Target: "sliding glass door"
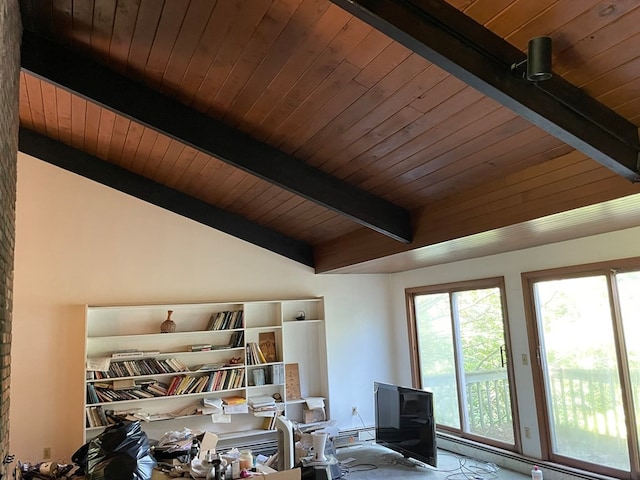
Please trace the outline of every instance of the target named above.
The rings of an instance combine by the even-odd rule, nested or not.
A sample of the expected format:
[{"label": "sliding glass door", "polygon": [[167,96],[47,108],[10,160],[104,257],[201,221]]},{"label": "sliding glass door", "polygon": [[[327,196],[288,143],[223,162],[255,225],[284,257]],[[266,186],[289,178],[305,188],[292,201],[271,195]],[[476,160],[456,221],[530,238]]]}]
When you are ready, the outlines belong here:
[{"label": "sliding glass door", "polygon": [[539,361],[535,366],[534,376],[539,402],[538,408],[542,414],[541,430],[546,436],[547,456],[552,460],[612,476],[634,478],[640,471],[638,443],[639,431],[638,424],[640,400],[640,346],[637,341],[640,336],[640,264],[632,267],[599,266],[598,270],[588,266],[532,273],[523,275],[528,284],[533,316],[530,329]]},{"label": "sliding glass door", "polygon": [[412,321],[412,341],[417,351],[414,367],[414,376],[418,381],[420,387],[431,389],[434,393],[436,419],[441,428],[453,430],[469,438],[480,438],[488,443],[513,448],[515,443],[510,382],[510,369],[507,354],[503,292],[501,279],[492,279],[483,281],[408,290]]}]

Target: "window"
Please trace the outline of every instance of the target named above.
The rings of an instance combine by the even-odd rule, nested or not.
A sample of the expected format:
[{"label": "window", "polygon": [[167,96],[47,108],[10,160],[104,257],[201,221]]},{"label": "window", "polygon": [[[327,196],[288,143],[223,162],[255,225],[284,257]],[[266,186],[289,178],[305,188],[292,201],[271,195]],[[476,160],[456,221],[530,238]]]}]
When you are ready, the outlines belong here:
[{"label": "window", "polygon": [[640,332],[640,262],[623,266],[599,265],[524,274],[531,311],[529,322],[530,337],[534,340],[532,348],[540,360],[533,371],[539,412],[547,457],[552,460],[620,478],[638,478],[638,417],[640,405],[640,347],[637,342]]},{"label": "window", "polygon": [[484,280],[410,289],[406,291],[408,305],[414,387],[431,389],[434,393],[435,413],[438,428],[454,432],[462,436],[513,450],[516,444],[511,383],[512,371],[508,357],[503,278]]}]

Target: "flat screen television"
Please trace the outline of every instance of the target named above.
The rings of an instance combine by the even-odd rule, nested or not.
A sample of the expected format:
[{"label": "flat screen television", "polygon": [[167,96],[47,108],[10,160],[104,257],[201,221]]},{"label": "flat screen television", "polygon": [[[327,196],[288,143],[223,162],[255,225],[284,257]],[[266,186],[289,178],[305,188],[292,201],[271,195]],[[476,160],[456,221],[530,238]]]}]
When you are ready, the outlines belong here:
[{"label": "flat screen television", "polygon": [[432,392],[378,382],[374,382],[375,410],[375,440],[377,444],[388,448],[401,454],[406,458],[435,467],[437,467],[437,454],[433,396]]}]

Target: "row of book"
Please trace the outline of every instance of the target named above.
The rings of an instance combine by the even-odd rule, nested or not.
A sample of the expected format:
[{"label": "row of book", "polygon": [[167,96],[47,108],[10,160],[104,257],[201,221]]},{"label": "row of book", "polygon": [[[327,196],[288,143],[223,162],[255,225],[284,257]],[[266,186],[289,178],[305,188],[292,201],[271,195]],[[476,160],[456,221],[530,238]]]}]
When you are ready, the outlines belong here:
[{"label": "row of book", "polygon": [[213,372],[208,375],[200,376],[185,375],[174,377],[170,383],[166,395],[168,396],[217,391],[243,387],[244,377],[244,369],[228,369]]},{"label": "row of book", "polygon": [[283,364],[275,364],[270,366],[272,368],[267,368],[265,372],[266,382],[267,383],[276,385],[285,383],[285,369]]},{"label": "row of book", "polygon": [[86,408],[86,427],[98,427],[111,425],[116,423],[116,420],[106,415],[104,410],[102,406],[92,406]]},{"label": "row of book", "polygon": [[244,331],[236,331],[238,332],[233,332],[231,335],[229,344],[231,348],[235,348],[242,347],[244,343]]},{"label": "row of book", "polygon": [[264,417],[264,422],[263,420],[262,428],[265,430],[276,430],[276,421],[277,417],[284,414],[284,412],[282,411],[276,411],[272,416],[268,416]]},{"label": "row of book", "polygon": [[145,359],[111,362],[108,371],[93,371],[91,376],[95,379],[103,379],[136,376],[184,372],[190,370],[185,364],[176,358],[157,359],[151,358]]},{"label": "row of book", "polygon": [[181,375],[173,378],[167,389],[166,396],[189,394],[234,389],[243,387],[245,374],[244,369],[238,368],[228,369],[215,371],[203,376]]},{"label": "row of book", "polygon": [[161,395],[155,394],[147,390],[148,386],[138,385],[134,388],[131,388],[119,390],[114,389],[111,384],[92,383],[87,385],[87,403],[90,404],[116,402],[114,401],[136,400],[156,397]]},{"label": "row of book", "polygon": [[259,346],[256,342],[251,342],[246,344],[246,361],[248,365],[255,365],[267,363],[264,355]]},{"label": "row of book", "polygon": [[237,329],[243,328],[243,310],[236,310],[234,311],[224,311],[216,313],[211,316],[206,330],[214,330]]},{"label": "row of book", "polygon": [[177,375],[167,384],[153,380],[130,384],[125,388],[116,388],[115,381],[111,383],[87,383],[87,404],[105,403],[118,401],[133,400],[166,396],[190,394],[235,389],[243,387],[245,372],[243,368],[234,368],[211,372],[207,375],[196,376],[192,375]]}]

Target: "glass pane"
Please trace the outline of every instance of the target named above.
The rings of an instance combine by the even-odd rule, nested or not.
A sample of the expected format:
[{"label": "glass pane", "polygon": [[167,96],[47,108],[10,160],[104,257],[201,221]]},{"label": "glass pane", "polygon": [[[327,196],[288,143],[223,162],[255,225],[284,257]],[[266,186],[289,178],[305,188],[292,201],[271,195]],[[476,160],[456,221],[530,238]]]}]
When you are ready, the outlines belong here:
[{"label": "glass pane", "polygon": [[545,378],[548,397],[547,401],[552,427],[552,448],[555,453],[580,460],[625,470],[630,469],[626,439],[625,418],[623,410],[606,278],[602,276],[541,282],[535,284],[535,292],[545,365]]},{"label": "glass pane", "polygon": [[467,421],[466,430],[471,433],[511,444],[515,444],[505,346],[505,340],[500,288],[484,289],[453,293],[454,311],[458,319],[466,399]]},{"label": "glass pane", "polygon": [[636,428],[640,438],[640,393],[640,346],[637,340],[640,336],[640,321],[638,321],[638,312],[640,312],[640,272],[630,272],[628,273],[618,274],[616,277],[618,287],[624,333],[626,341],[626,345],[633,395],[636,420]]},{"label": "glass pane", "polygon": [[414,300],[415,306],[417,336],[421,374],[422,386],[432,390],[434,394],[435,416],[437,423],[459,429],[460,425],[458,406],[458,392],[455,374],[452,326],[450,313],[449,294],[417,295]]}]

